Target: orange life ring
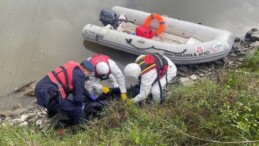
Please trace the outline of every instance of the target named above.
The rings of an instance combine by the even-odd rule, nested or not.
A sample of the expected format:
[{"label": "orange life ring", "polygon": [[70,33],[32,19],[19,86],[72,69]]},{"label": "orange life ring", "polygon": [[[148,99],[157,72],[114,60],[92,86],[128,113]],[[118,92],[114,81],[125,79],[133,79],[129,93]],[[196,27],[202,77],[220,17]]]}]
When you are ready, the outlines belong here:
[{"label": "orange life ring", "polygon": [[155,20],[159,21],[160,26],[159,27],[155,32],[156,37],[157,36],[161,34],[163,31],[164,33],[165,27],[165,22],[162,16],[158,14],[154,13],[151,14],[151,15],[147,17],[144,23],[144,26],[149,27],[150,24],[153,19],[157,19]]}]

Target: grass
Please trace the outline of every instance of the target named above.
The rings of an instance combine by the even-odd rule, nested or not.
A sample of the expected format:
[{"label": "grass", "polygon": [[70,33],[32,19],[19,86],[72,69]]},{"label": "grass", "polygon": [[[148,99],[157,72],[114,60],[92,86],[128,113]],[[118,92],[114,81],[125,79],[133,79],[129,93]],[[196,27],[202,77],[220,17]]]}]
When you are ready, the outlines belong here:
[{"label": "grass", "polygon": [[245,70],[252,72],[259,72],[259,48],[256,49],[250,53],[246,55],[245,62],[244,61],[244,66],[243,66]]},{"label": "grass", "polygon": [[[58,135],[54,130],[43,131],[39,131],[32,126],[26,128],[17,126],[15,127],[5,126],[0,129],[0,145],[40,145],[44,146],[53,145],[63,146],[72,145],[98,145],[102,146],[109,145],[117,146],[132,145],[130,146],[139,145],[144,146],[157,145],[161,146],[166,145],[228,145],[220,143],[213,143],[197,139],[196,137],[208,140],[223,141],[236,141],[259,140],[259,75],[257,66],[259,63],[259,53],[255,52],[253,56],[249,56],[240,71],[231,71],[223,70],[217,75],[216,80],[202,80],[193,86],[186,87],[178,86],[172,86],[171,96],[164,104],[160,106],[152,104],[143,105],[142,107],[136,106],[129,106],[119,102],[113,103],[113,105],[107,108],[103,114],[103,118],[98,120],[94,119],[90,123],[86,128],[88,130],[75,133],[67,132],[63,135]],[[253,63],[248,63],[251,58]],[[252,145],[259,145],[259,143],[251,144]],[[241,145],[251,145],[242,143]]]}]

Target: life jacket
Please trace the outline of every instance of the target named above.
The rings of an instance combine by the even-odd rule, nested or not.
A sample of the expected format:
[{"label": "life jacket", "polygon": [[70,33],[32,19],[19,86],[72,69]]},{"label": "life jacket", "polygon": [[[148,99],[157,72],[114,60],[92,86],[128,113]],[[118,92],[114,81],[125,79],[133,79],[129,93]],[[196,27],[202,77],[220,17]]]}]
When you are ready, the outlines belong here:
[{"label": "life jacket", "polygon": [[72,92],[74,88],[73,83],[73,69],[74,71],[75,67],[79,67],[82,71],[84,69],[77,63],[73,61],[69,61],[63,65],[56,68],[52,71],[47,74],[51,81],[57,85],[60,93],[61,93],[62,98],[65,99],[67,98],[68,94]]},{"label": "life jacket", "polygon": [[[141,73],[139,77],[139,85],[141,82],[141,76],[146,73],[152,70],[152,69],[156,69],[157,71],[157,77],[153,83],[153,84],[157,81],[159,86],[160,92],[160,97],[161,101],[160,104],[163,103],[164,99],[163,96],[162,87],[160,81],[161,78],[166,75],[168,68],[168,61],[161,55],[157,53],[151,53],[153,54],[148,54],[142,57],[137,60],[136,59],[136,63],[140,66],[141,70]],[[166,85],[167,83],[167,76],[166,78]]]},{"label": "life jacket", "polygon": [[[95,77],[99,78],[100,80],[104,80],[108,79],[108,78],[111,73],[111,71],[108,59],[110,58],[106,55],[101,54],[97,54],[93,56],[92,56],[89,61],[92,63],[95,68]],[[96,67],[99,62],[103,62],[107,63],[109,67],[109,71],[106,77],[104,78],[100,75],[97,73],[96,68]]]},{"label": "life jacket", "polygon": [[141,72],[140,76],[141,76],[146,73],[153,69],[156,69],[157,71],[157,78],[160,79],[165,75],[166,75],[168,68],[168,61],[161,55],[157,53],[152,53],[154,54],[148,54],[142,57],[137,60],[136,59],[136,63],[140,66],[141,70]]}]

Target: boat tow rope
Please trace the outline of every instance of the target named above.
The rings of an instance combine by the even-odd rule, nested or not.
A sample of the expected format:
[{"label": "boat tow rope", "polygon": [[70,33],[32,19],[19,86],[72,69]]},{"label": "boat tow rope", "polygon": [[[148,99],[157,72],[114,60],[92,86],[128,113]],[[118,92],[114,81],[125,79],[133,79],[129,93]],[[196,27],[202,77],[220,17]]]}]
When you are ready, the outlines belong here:
[{"label": "boat tow rope", "polygon": [[184,135],[193,139],[194,139],[198,140],[212,143],[225,144],[237,144],[252,143],[259,143],[259,140],[254,140],[238,141],[221,141],[206,139],[194,136],[184,132],[176,126],[166,120],[161,118],[147,110],[144,111],[148,112],[151,115],[155,117],[156,118],[158,118],[166,123],[170,124],[172,126],[180,133]]},{"label": "boat tow rope", "polygon": [[136,46],[133,44],[132,43],[132,39],[131,38],[129,39],[126,38],[126,42],[133,47],[137,49],[146,50],[151,49],[160,50],[164,51],[168,53],[178,54],[182,54],[186,52],[188,50],[186,49],[185,49],[181,52],[176,52],[165,50],[166,49],[157,48],[154,46],[149,47],[145,48],[141,48]]}]

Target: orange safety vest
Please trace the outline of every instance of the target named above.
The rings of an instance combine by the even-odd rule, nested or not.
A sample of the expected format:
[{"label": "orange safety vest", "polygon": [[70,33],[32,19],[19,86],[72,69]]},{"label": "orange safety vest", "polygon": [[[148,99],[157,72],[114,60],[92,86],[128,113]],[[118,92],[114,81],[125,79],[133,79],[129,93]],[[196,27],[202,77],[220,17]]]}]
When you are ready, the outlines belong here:
[{"label": "orange safety vest", "polygon": [[[108,60],[110,58],[106,55],[101,54],[97,54],[93,56],[92,56],[89,61],[92,63],[95,68],[95,77],[100,78],[98,79],[104,80],[108,78],[108,77],[111,73],[111,71]],[[97,73],[96,68],[96,67],[99,62],[103,62],[107,63],[109,67],[109,71],[106,78],[102,78],[102,76]]]},{"label": "orange safety vest", "polygon": [[155,54],[148,54],[137,60],[136,59],[136,63],[140,66],[141,70],[141,72],[140,76],[148,72],[153,69],[156,69],[157,71],[158,76],[156,77],[159,79],[163,77],[165,75],[166,75],[168,68],[168,61],[161,55],[157,53],[153,53]]},{"label": "orange safety vest", "polygon": [[56,68],[52,71],[47,74],[51,81],[57,85],[60,93],[61,93],[62,98],[65,99],[67,98],[68,94],[72,92],[74,88],[73,83],[73,69],[74,71],[75,67],[79,67],[82,71],[83,69],[79,63],[73,61],[69,61],[63,65]]}]

